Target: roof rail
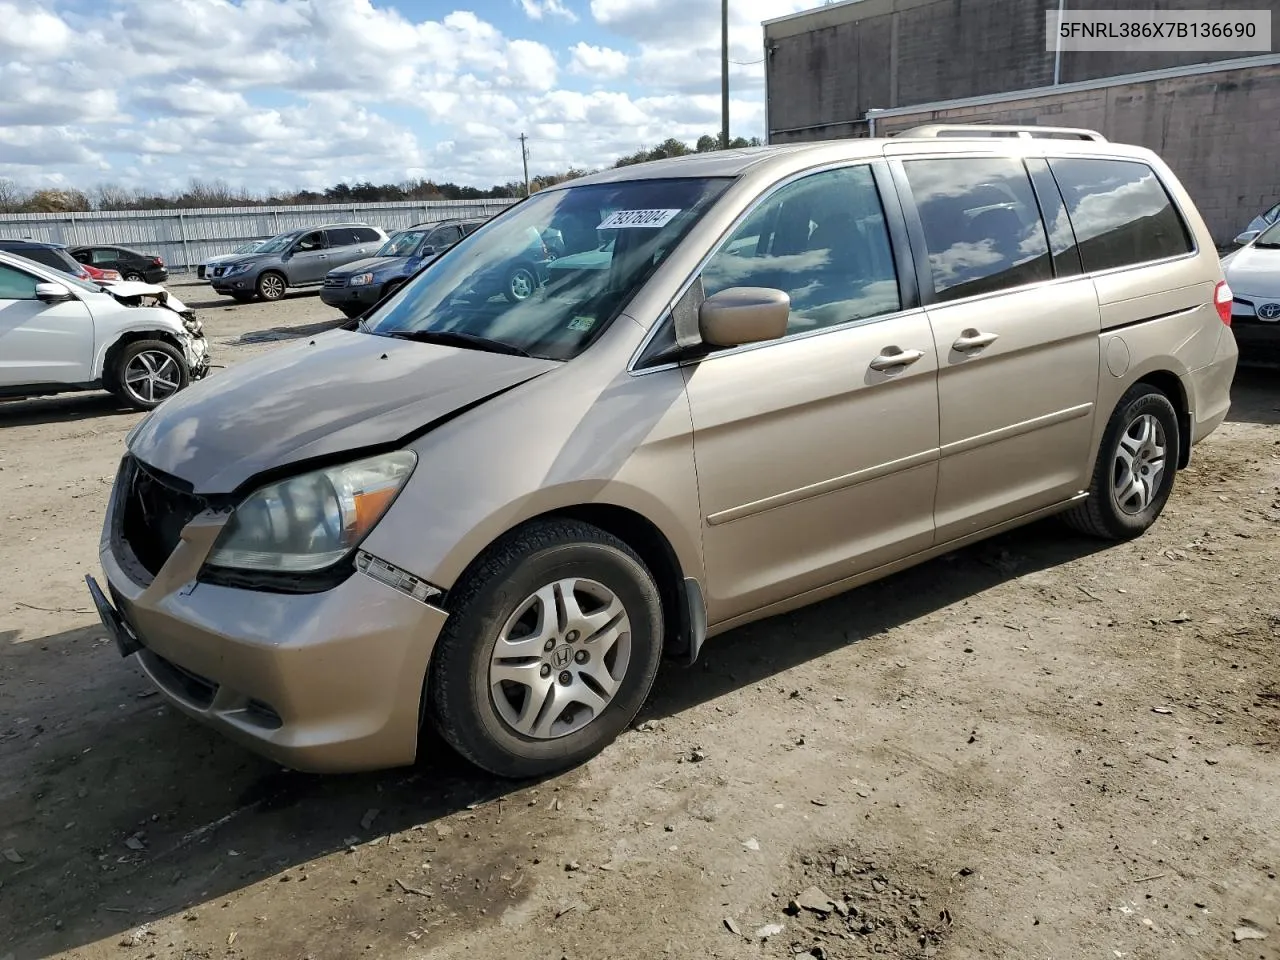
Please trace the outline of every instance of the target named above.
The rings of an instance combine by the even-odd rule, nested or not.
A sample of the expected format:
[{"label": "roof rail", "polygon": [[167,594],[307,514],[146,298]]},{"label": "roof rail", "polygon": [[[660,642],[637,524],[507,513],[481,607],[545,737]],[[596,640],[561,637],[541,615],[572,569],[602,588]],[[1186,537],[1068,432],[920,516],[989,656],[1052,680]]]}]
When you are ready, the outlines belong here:
[{"label": "roof rail", "polygon": [[1062,139],[1071,139],[1106,142],[1106,138],[1099,132],[1083,128],[981,124],[929,124],[910,128],[894,136],[908,138],[977,138],[1000,137]]}]

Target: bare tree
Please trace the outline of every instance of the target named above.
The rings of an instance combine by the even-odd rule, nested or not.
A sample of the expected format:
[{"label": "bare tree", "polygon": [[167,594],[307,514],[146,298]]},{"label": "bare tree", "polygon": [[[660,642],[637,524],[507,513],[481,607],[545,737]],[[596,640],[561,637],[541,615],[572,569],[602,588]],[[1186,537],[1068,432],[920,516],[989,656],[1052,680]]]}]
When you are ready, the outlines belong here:
[{"label": "bare tree", "polygon": [[26,191],[22,190],[11,178],[0,178],[0,212],[13,213],[21,210],[27,199]]}]

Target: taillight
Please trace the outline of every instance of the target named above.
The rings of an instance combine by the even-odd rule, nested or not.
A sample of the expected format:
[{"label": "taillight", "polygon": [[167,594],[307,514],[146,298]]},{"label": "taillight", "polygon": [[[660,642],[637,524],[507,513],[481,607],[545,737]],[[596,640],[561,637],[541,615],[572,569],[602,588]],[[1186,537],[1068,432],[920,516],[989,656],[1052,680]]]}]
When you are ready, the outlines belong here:
[{"label": "taillight", "polygon": [[152,263],[157,266],[164,266],[164,262],[162,258],[157,256],[151,258]]},{"label": "taillight", "polygon": [[1231,325],[1232,314],[1233,294],[1228,284],[1225,280],[1217,283],[1214,292],[1214,305],[1222,322],[1228,326]]}]

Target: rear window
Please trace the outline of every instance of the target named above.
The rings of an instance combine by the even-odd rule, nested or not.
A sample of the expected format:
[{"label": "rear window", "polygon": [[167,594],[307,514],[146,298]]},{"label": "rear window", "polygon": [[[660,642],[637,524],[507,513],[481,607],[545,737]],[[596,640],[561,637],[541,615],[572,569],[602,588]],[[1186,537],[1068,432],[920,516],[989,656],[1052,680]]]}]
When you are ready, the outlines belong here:
[{"label": "rear window", "polygon": [[1092,272],[1128,266],[1186,254],[1193,250],[1189,232],[1168,194],[1151,167],[1143,162],[1105,159],[1073,158],[1049,160],[1050,167],[1060,186],[1074,230],[1085,271]]}]

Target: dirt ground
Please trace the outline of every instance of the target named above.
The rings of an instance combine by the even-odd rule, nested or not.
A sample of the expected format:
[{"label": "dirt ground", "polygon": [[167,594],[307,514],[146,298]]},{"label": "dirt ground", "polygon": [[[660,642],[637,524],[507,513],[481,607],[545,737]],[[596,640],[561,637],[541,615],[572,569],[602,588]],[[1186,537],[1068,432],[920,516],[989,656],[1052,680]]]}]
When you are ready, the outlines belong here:
[{"label": "dirt ground", "polygon": [[[39,958],[570,958],[739,957],[1280,958],[1280,372],[1243,369],[1237,379],[1230,421],[1198,449],[1161,522],[1139,542],[1104,548],[1043,522],[808,609],[717,637],[694,669],[665,668],[638,725],[587,767],[545,782],[512,785],[475,773],[433,744],[417,767],[382,774],[323,778],[281,771],[159,704],[137,669],[100,638],[82,580],[95,570],[101,513],[126,432],[138,415],[119,412],[104,395],[0,404],[0,960]],[[200,311],[221,364],[338,322],[312,293],[279,303],[232,306],[198,287],[177,287]]]}]

